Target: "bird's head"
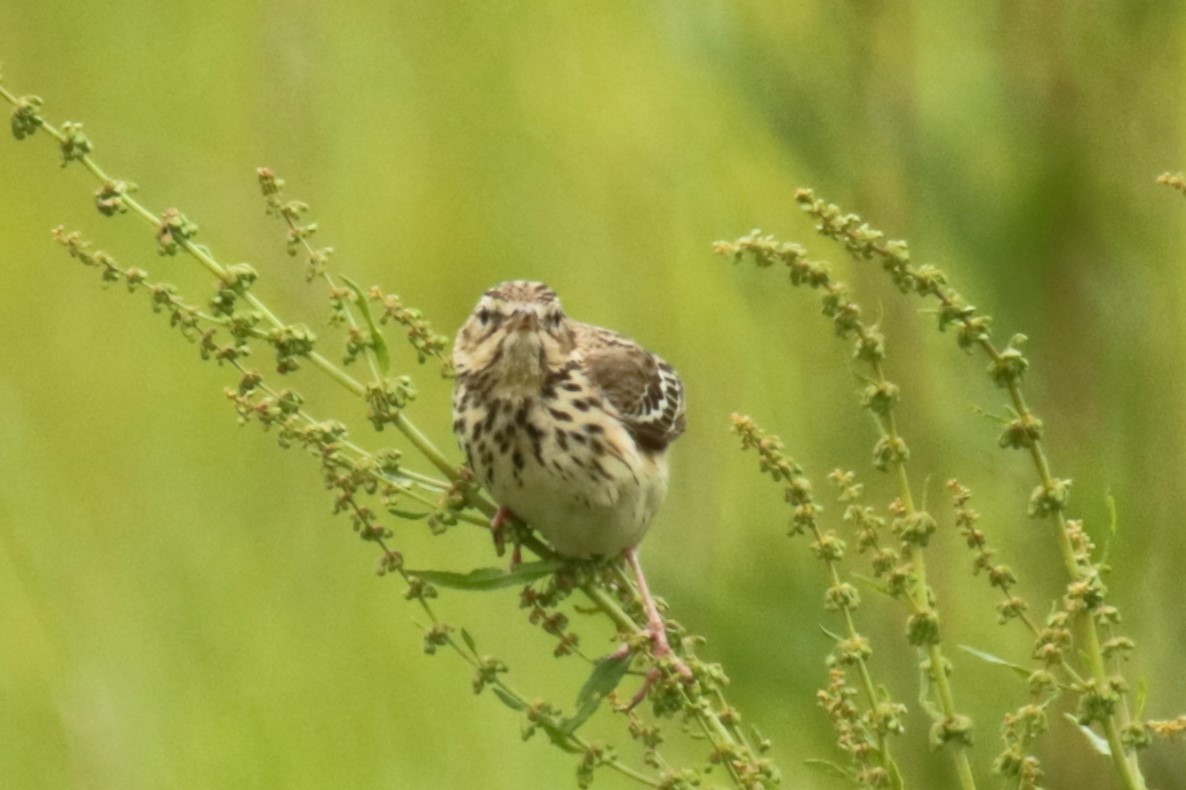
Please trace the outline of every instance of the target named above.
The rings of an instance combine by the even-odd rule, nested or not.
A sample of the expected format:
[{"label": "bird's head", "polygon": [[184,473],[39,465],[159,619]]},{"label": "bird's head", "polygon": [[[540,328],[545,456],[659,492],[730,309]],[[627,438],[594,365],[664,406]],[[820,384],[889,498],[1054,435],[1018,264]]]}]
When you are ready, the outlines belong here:
[{"label": "bird's head", "polygon": [[454,349],[454,362],[460,372],[497,371],[500,380],[511,385],[531,385],[540,382],[549,369],[562,364],[569,356],[575,343],[574,330],[555,292],[548,286],[539,282],[518,280],[500,283],[483,294],[474,311],[458,333]]}]

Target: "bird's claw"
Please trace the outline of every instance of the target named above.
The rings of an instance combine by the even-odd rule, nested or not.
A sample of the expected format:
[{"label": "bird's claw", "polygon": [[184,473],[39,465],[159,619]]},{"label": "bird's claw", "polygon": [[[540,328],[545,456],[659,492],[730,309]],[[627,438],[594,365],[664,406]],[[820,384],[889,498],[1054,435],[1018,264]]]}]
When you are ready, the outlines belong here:
[{"label": "bird's claw", "polygon": [[[509,508],[500,507],[490,522],[490,528],[494,543],[497,556],[503,556],[506,551],[506,535],[510,521],[519,518]],[[509,568],[509,572],[514,572],[522,563],[522,551],[518,530],[511,529],[513,548]]]},{"label": "bird's claw", "polygon": [[506,542],[505,536],[507,523],[513,515],[511,511],[505,507],[500,507],[490,522],[490,529],[493,539],[497,556],[502,556],[505,554]]},{"label": "bird's claw", "polygon": [[[637,547],[632,547],[624,553],[625,558],[634,573],[640,597],[647,620],[646,630],[652,645],[651,653],[656,663],[646,674],[642,687],[625,710],[631,710],[645,699],[650,690],[662,676],[662,665],[667,662],[684,683],[690,683],[694,678],[694,674],[684,661],[672,651],[666,633],[666,625],[650,592],[638,558]],[[614,655],[620,657],[624,655],[623,650],[630,651],[630,646],[626,643]]]},{"label": "bird's claw", "polygon": [[[663,676],[663,664],[668,665],[680,678],[683,683],[691,683],[694,679],[694,673],[683,660],[672,651],[663,631],[657,632],[648,627],[648,634],[652,642],[652,653],[657,663],[646,672],[642,685],[632,697],[629,703],[620,710],[626,712],[631,711],[645,700],[654,686]],[[623,660],[633,652],[634,648],[628,643],[624,643],[610,656],[609,660]]]}]

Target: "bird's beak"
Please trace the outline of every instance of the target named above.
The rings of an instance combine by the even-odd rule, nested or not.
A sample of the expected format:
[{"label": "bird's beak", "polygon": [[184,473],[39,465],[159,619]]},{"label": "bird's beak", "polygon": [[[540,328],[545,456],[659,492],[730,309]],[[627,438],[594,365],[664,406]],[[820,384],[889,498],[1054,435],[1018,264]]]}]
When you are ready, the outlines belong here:
[{"label": "bird's beak", "polygon": [[509,327],[511,331],[534,332],[538,329],[539,325],[538,317],[535,310],[518,310],[512,316]]}]

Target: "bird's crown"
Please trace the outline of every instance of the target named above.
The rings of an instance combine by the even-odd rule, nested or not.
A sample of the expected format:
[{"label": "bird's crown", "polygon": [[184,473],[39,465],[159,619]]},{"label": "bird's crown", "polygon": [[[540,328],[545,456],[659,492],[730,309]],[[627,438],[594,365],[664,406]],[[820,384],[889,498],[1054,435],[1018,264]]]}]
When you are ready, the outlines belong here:
[{"label": "bird's crown", "polygon": [[510,364],[516,367],[529,356],[535,359],[542,349],[544,367],[567,356],[575,340],[571,325],[554,290],[540,281],[513,280],[501,283],[486,291],[458,335],[455,350],[455,361],[462,370],[484,369],[493,364]]}]

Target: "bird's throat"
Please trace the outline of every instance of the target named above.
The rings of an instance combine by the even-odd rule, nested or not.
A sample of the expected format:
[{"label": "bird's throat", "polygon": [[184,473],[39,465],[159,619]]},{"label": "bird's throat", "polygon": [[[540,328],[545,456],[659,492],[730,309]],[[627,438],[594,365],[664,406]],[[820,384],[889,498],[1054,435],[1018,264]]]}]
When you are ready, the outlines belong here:
[{"label": "bird's throat", "polygon": [[509,395],[529,395],[539,391],[547,374],[547,360],[544,347],[537,335],[529,333],[515,333],[506,339],[499,362],[500,374],[498,378],[499,388]]}]

